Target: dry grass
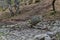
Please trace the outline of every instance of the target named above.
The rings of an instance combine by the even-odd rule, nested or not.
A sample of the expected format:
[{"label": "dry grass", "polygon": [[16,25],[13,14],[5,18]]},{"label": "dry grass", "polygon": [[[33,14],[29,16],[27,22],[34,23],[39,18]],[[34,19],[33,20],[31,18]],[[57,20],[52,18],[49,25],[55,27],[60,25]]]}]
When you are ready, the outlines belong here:
[{"label": "dry grass", "polygon": [[11,14],[7,12],[4,13],[3,13],[0,15],[0,19],[6,19],[11,17]]},{"label": "dry grass", "polygon": [[[0,15],[0,19],[9,19],[7,18],[12,19],[25,19],[35,15],[41,15],[42,14],[43,15],[45,19],[49,20],[53,20],[58,19],[60,20],[60,12],[58,10],[55,14],[51,15],[52,11],[49,11],[51,10],[50,6],[52,6],[50,4],[52,3],[49,4],[50,1],[45,1],[47,2],[43,1],[45,2],[41,4],[37,3],[38,4],[33,4],[21,7],[20,10],[21,8],[21,14],[17,14],[13,17],[11,17],[11,15],[8,11],[7,13],[8,10],[5,11],[7,12],[2,13],[2,15]],[[48,9],[48,12],[45,11],[47,11]]]}]

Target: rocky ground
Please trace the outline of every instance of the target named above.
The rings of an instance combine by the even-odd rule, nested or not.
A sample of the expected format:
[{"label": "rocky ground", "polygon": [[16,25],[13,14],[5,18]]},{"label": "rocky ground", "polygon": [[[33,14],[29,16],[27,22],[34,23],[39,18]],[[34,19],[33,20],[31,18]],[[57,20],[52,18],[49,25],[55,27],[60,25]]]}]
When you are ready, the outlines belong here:
[{"label": "rocky ground", "polygon": [[[37,22],[39,19],[38,20],[36,16],[36,18],[34,17],[29,20],[25,21],[26,22],[22,22],[15,24],[11,24],[5,25],[7,24],[3,25],[0,25],[1,26],[0,31],[0,40],[60,40],[60,38],[58,34],[59,32],[60,34],[60,21],[58,20],[53,20],[47,21],[43,19],[42,20],[40,16],[39,15],[40,20],[36,25],[32,25],[32,26],[31,28],[31,24]],[[34,20],[35,18],[35,22]],[[34,21],[34,22],[33,23],[33,21]]]}]

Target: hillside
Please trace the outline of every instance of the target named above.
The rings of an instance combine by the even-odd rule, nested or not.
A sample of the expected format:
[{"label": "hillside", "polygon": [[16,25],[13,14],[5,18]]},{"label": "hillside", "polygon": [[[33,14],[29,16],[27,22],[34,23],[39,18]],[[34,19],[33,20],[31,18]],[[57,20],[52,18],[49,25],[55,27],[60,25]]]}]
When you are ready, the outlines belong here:
[{"label": "hillside", "polygon": [[[59,18],[60,13],[59,15],[60,11],[59,13],[60,7],[59,3],[60,5],[60,1],[58,0],[56,1],[55,6],[57,12],[58,13],[54,15],[56,16],[50,15],[52,8],[52,0],[47,1],[49,0],[46,1],[46,0],[43,1],[42,1],[39,3],[28,5],[20,7],[20,12],[21,10],[20,14],[17,14],[17,16],[12,17],[6,20],[12,20],[10,19],[16,20],[14,19],[18,20],[22,20],[20,21],[25,20],[29,20],[27,19],[31,18],[31,16],[37,15],[41,15],[46,17],[48,20],[48,18],[53,19],[59,19],[60,17]],[[5,12],[8,14],[10,13]],[[3,19],[4,21],[4,16]],[[8,11],[8,10],[7,9],[7,11]],[[3,15],[4,15],[4,14],[3,13]],[[7,16],[8,18],[8,15]],[[46,15],[48,16],[45,16]],[[6,18],[6,17],[5,16],[5,18]]]},{"label": "hillside", "polygon": [[[23,20],[28,19],[32,16],[37,15],[44,15],[50,11],[51,9],[52,11],[52,6],[51,8],[52,4],[51,6],[52,2],[51,0],[47,1],[44,0],[39,3],[28,5],[20,7],[20,12],[21,10],[20,14],[19,14],[16,16],[9,18],[12,19],[19,19]],[[8,10],[7,9],[7,11],[8,11]],[[7,14],[7,16],[8,16],[8,15]]]},{"label": "hillside", "polygon": [[[56,13],[54,10],[53,12],[52,3],[53,0],[42,0],[36,3],[35,4],[35,0],[32,0],[29,1],[29,0],[26,0],[27,1],[28,1],[27,4],[25,3],[27,2],[24,2],[25,0],[21,0],[22,1],[23,1],[23,3],[23,4],[19,6],[20,13],[13,14],[15,15],[13,16],[11,16],[11,10],[10,12],[8,7],[6,10],[1,9],[3,10],[0,11],[0,40],[60,40],[60,0],[56,0],[55,5]],[[14,9],[14,6],[12,9],[14,13],[17,11]],[[33,1],[33,3],[31,2],[30,4],[30,1],[32,1]]]}]

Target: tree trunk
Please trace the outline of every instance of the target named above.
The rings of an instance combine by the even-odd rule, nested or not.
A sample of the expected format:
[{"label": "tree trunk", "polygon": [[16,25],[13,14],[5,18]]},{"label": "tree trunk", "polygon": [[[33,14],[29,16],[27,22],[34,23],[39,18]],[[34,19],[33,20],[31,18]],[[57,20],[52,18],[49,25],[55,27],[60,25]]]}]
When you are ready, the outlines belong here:
[{"label": "tree trunk", "polygon": [[19,7],[19,1],[17,0],[14,1],[15,5],[15,7],[14,5],[16,12],[14,13],[19,13],[20,12]]},{"label": "tree trunk", "polygon": [[14,16],[14,14],[12,10],[11,1],[12,0],[7,0],[9,10],[11,14],[11,16]]},{"label": "tree trunk", "polygon": [[12,7],[13,6],[9,5],[9,10],[11,14],[11,16],[14,16],[14,12],[12,11]]},{"label": "tree trunk", "polygon": [[52,5],[54,13],[55,11],[55,1],[57,0],[53,0]]}]

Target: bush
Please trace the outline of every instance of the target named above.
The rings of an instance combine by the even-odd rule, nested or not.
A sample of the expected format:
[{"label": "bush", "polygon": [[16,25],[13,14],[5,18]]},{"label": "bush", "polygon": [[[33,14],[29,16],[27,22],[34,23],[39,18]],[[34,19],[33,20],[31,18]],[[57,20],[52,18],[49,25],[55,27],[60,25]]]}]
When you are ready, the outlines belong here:
[{"label": "bush", "polygon": [[39,16],[35,16],[31,18],[29,22],[31,25],[35,25],[40,22],[40,17]]}]

